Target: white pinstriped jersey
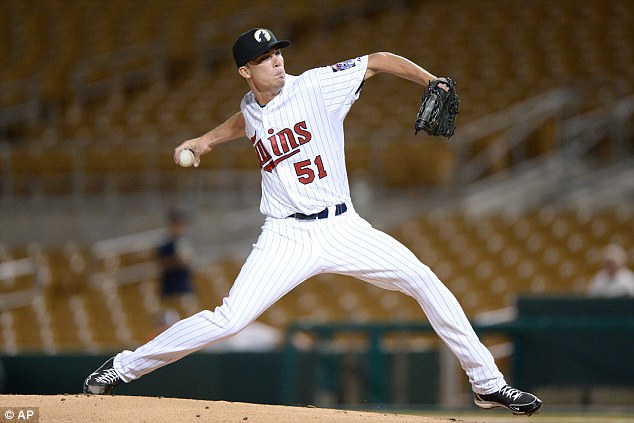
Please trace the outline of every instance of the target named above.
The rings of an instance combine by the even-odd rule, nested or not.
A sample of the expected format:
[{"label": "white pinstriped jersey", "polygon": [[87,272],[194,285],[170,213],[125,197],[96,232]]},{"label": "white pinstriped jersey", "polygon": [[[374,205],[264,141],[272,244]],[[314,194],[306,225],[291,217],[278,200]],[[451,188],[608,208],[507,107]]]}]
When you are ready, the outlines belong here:
[{"label": "white pinstriped jersey", "polygon": [[[373,227],[358,215],[350,201],[344,154],[343,121],[352,104],[358,97],[369,58],[365,56],[330,66],[310,70],[299,76],[287,75],[287,81],[280,94],[264,107],[259,106],[251,92],[246,95],[241,104],[248,134],[260,160],[262,179],[262,212],[267,215],[262,232],[227,296],[213,312],[205,310],[178,322],[149,342],[133,351],[124,351],[116,355],[113,366],[122,380],[128,382],[240,331],[291,290],[313,276],[325,272],[352,276],[385,289],[396,290],[413,297],[427,315],[433,328],[454,353],[467,374],[475,392],[483,394],[499,391],[506,383],[490,353],[478,338],[457,300],[432,271],[401,243]],[[300,220],[286,217],[295,212],[310,214],[345,201],[349,207],[345,213],[328,215],[324,220]]]},{"label": "white pinstriped jersey", "polygon": [[251,91],[246,94],[241,103],[241,108],[246,124],[246,134],[250,138],[260,163],[262,178],[262,195],[260,211],[267,216],[282,218],[296,212],[310,214],[318,212],[329,206],[351,199],[345,162],[343,121],[351,106],[358,97],[368,63],[368,55],[333,65],[311,69],[298,76],[286,75],[286,82],[280,93],[262,108]]}]

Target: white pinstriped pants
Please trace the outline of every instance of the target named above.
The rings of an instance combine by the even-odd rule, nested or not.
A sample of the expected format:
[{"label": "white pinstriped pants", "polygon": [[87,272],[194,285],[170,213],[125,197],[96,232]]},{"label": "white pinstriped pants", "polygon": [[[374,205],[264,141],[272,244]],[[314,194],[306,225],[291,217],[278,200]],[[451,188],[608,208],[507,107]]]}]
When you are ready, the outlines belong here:
[{"label": "white pinstriped pants", "polygon": [[483,394],[497,391],[506,384],[490,353],[477,337],[456,298],[427,266],[420,262],[410,250],[390,236],[373,228],[350,207],[346,213],[319,220],[303,221],[290,218],[283,219],[267,218],[260,236],[222,305],[213,311],[205,310],[178,322],[154,339],[134,351],[124,351],[115,356],[114,367],[124,381],[128,382],[207,346],[214,342],[238,332],[254,320],[283,296],[305,280],[319,273],[335,273],[353,276],[383,288],[400,291],[414,298],[421,306],[435,331],[457,357],[468,376],[474,391]]}]

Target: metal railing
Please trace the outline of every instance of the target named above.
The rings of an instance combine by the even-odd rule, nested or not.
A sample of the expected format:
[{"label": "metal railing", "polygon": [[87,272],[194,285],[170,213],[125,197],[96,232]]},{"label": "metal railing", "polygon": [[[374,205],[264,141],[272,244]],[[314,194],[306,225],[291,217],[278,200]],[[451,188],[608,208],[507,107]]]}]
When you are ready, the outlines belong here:
[{"label": "metal railing", "polygon": [[105,281],[113,282],[117,285],[122,285],[139,282],[158,277],[160,273],[159,267],[152,256],[149,260],[123,266],[115,266],[98,271],[94,270],[96,263],[113,259],[126,254],[150,251],[155,250],[166,236],[166,232],[163,228],[146,231],[100,241],[93,244],[90,250],[90,259],[93,270],[88,278],[93,286],[101,286]]},{"label": "metal railing", "polygon": [[[461,201],[464,206],[475,213],[507,207],[521,210],[548,202],[562,203],[577,178],[590,172],[601,172],[607,168],[619,169],[618,164],[630,159],[633,155],[629,142],[634,136],[630,121],[634,112],[634,96],[625,97],[609,105],[597,108],[587,112],[564,118],[562,111],[575,107],[575,94],[565,91],[555,91],[537,101],[530,101],[521,106],[474,122],[466,128],[456,148],[460,152],[481,138],[499,133],[498,137],[478,155],[461,163],[455,177],[455,188],[461,188],[464,193]],[[529,140],[528,135],[549,119],[556,119],[557,132],[553,134],[553,149],[530,159],[523,157],[511,164],[499,173],[487,174],[492,164],[500,158],[526,149],[525,145]],[[607,143],[610,154],[603,157],[593,155],[594,148],[601,142]],[[501,121],[507,121],[509,127],[501,132]]]},{"label": "metal railing", "polygon": [[[526,140],[528,135],[551,118],[559,119],[566,110],[577,107],[578,96],[575,90],[567,88],[559,88],[522,102],[500,112],[480,118],[467,124],[456,135],[456,140],[451,142],[455,149],[458,160],[458,169],[454,178],[455,184],[462,186],[467,185],[483,177],[493,162],[518,149]],[[468,151],[477,141],[496,134],[501,134],[498,138],[473,157],[469,157]],[[517,162],[523,162],[527,157],[518,157]]]},{"label": "metal railing", "polygon": [[0,263],[0,283],[4,286],[10,286],[15,279],[22,277],[29,277],[31,282],[29,288],[12,291],[4,292],[0,294],[0,311],[5,311],[30,305],[34,302],[36,297],[41,294],[42,282],[41,275],[42,271],[31,257],[12,260]]},{"label": "metal railing", "polygon": [[[409,322],[357,323],[353,322],[331,323],[295,322],[287,330],[285,338],[285,349],[282,397],[285,404],[296,404],[297,378],[300,352],[292,340],[300,333],[316,337],[316,345],[327,345],[336,337],[343,334],[351,334],[364,335],[368,341],[363,352],[366,358],[367,370],[367,397],[370,404],[388,403],[388,379],[387,352],[384,346],[385,337],[396,334],[434,334],[434,330],[429,323],[422,321]],[[604,333],[634,334],[634,318],[621,316],[604,316],[600,318],[589,316],[523,316],[509,322],[488,325],[484,324],[474,324],[473,328],[479,336],[492,335],[515,337],[516,345],[524,335],[537,333],[541,334],[582,333],[599,334]],[[439,381],[440,405],[447,408],[463,406],[461,393],[455,391],[463,385],[453,379],[460,378],[458,366],[453,366],[457,361],[448,349],[442,348],[440,358],[441,363],[449,364]],[[315,371],[321,376],[316,380],[317,390],[333,385],[329,378],[335,377],[323,369],[323,362],[329,352],[317,349],[318,362]],[[523,386],[525,376],[522,363],[513,362],[513,383]]]}]

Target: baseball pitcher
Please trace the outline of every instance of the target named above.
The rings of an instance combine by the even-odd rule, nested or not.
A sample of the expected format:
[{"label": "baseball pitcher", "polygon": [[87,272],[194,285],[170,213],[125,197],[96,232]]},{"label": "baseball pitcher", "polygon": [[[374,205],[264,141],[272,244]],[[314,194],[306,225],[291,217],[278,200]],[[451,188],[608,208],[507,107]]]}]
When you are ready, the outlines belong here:
[{"label": "baseball pitcher", "polygon": [[185,141],[174,150],[176,163],[182,150],[191,149],[195,156],[194,166],[198,166],[202,157],[219,144],[244,137],[250,142],[259,161],[262,179],[261,212],[266,216],[262,231],[224,302],[213,310],[205,310],[178,322],[149,342],[133,351],[121,351],[85,379],[84,393],[107,394],[120,382],[129,382],[240,331],[288,292],[310,277],[326,272],[352,276],[385,289],[399,291],[416,299],[437,333],[459,360],[471,383],[476,404],[483,408],[506,407],[515,414],[531,415],[539,411],[542,403],[535,395],[509,387],[498,369],[491,354],[479,340],[455,297],[429,268],[401,243],[373,227],[356,213],[351,199],[345,163],[343,122],[353,103],[359,98],[364,81],[380,73],[388,73],[423,86],[433,86],[423,101],[415,127],[436,135],[452,136],[458,104],[454,82],[447,78],[441,80],[408,59],[386,52],[374,53],[309,70],[297,76],[286,74],[282,49],[290,45],[289,41],[279,40],[267,29],[255,28],[239,36],[233,46],[233,54],[239,74],[250,88],[240,103],[240,110],[223,123],[201,137]]}]

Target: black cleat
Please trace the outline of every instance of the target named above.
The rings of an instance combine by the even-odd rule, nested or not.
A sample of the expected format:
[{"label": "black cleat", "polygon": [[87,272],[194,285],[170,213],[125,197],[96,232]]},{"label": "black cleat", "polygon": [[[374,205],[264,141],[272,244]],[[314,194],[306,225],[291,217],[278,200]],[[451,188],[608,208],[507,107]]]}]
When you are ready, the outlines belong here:
[{"label": "black cleat", "polygon": [[113,388],[123,381],[113,368],[114,356],[108,360],[100,367],[86,378],[83,387],[83,392],[87,394],[109,394]]},{"label": "black cleat", "polygon": [[542,405],[541,400],[531,393],[520,391],[507,385],[500,390],[491,394],[480,394],[474,393],[474,401],[476,405],[482,408],[489,409],[499,407],[506,407],[516,415],[523,415],[530,416],[539,412]]}]

